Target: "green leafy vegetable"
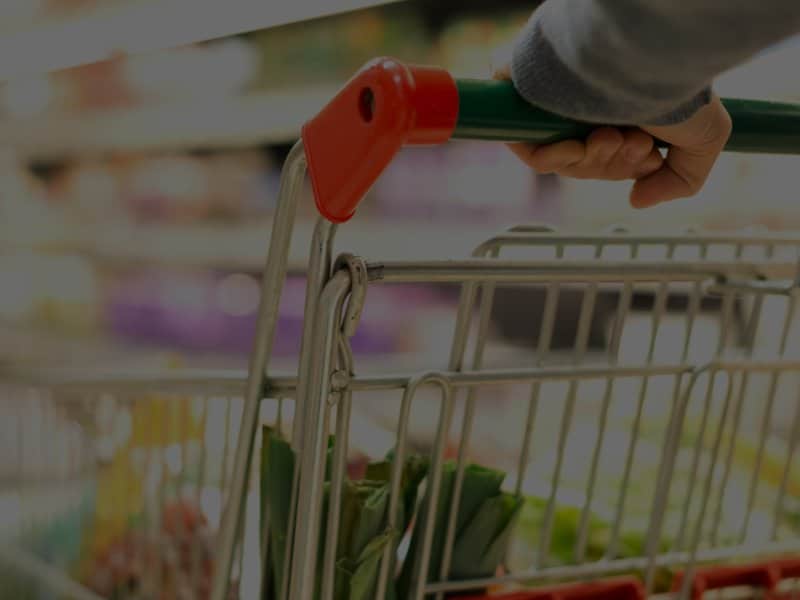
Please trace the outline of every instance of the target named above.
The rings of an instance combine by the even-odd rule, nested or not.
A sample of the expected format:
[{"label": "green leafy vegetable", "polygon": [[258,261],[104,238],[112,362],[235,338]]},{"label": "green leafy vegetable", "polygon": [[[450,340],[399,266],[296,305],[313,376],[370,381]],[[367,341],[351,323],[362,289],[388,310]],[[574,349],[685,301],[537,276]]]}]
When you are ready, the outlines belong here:
[{"label": "green leafy vegetable", "polygon": [[[479,578],[494,574],[505,553],[513,523],[523,504],[521,498],[502,492],[500,488],[505,477],[503,472],[471,464],[465,468],[455,532],[450,574],[451,579],[466,579]],[[436,510],[432,545],[427,571],[428,581],[439,580],[455,481],[456,465],[449,461],[444,467]],[[421,519],[415,526],[410,547],[398,585],[398,596],[405,599],[410,593],[413,576],[419,562],[425,523]]]},{"label": "green leafy vegetable", "polygon": [[[511,566],[516,569],[524,569],[530,566],[531,560],[537,552],[548,500],[529,496],[525,501],[515,528],[511,545],[518,556],[512,556]],[[570,506],[556,506],[554,513],[548,557],[548,566],[577,565],[576,552],[582,509]],[[589,527],[584,560],[591,562],[602,560],[611,542],[612,524],[592,513],[589,518]],[[621,532],[618,540],[616,557],[623,559],[645,556],[645,531],[630,530]],[[656,592],[664,592],[669,590],[671,575],[667,569],[660,569],[656,575]],[[667,551],[670,542],[666,541],[661,544],[661,549]]]},{"label": "green leafy vegetable", "polygon": [[[398,528],[394,530],[387,528],[392,464],[388,461],[369,465],[367,479],[358,481],[344,480],[343,485],[339,529],[335,557],[334,600],[369,600],[375,597],[381,561],[387,546],[393,546],[395,556],[401,533],[408,527],[413,515],[419,487],[427,472],[427,459],[412,455],[403,466],[400,493]],[[262,451],[261,478],[261,520],[269,525],[268,549],[270,558],[268,568],[270,585],[265,587],[266,598],[275,598],[282,586],[290,519],[291,493],[296,459],[290,446],[280,435],[265,427]],[[320,529],[319,559],[321,564],[325,550],[325,535],[330,497],[330,462],[333,446],[332,438],[329,445]],[[386,595],[391,599],[396,597],[393,577]],[[321,569],[317,569],[316,591],[319,595]]]},{"label": "green leafy vegetable", "polygon": [[504,559],[513,526],[513,522],[519,513],[523,500],[519,497],[503,493],[484,501],[478,512],[459,533],[454,549],[450,571],[453,579],[463,579],[493,576]]},{"label": "green leafy vegetable", "polygon": [[380,563],[386,546],[394,543],[397,536],[391,532],[386,532],[370,540],[355,560],[345,557],[338,560],[337,565],[334,597],[338,599],[357,600],[372,600],[376,594],[378,576],[380,569]]},{"label": "green leafy vegetable", "polygon": [[[339,528],[335,554],[334,600],[370,600],[376,596],[381,563],[387,548],[391,548],[389,569],[390,579],[386,597],[390,600],[407,597],[415,565],[420,559],[424,522],[418,519],[412,531],[410,549],[399,578],[395,580],[398,543],[415,518],[419,489],[429,473],[429,459],[414,455],[405,460],[402,469],[395,527],[389,528],[389,507],[394,456],[390,454],[385,461],[368,465],[365,479],[357,481],[347,479],[343,482]],[[523,507],[523,499],[500,490],[506,473],[469,464],[465,470],[458,513],[449,575],[451,579],[481,578],[493,575],[505,557],[513,526]],[[265,427],[261,471],[261,519],[269,525],[267,548],[269,553],[267,598],[275,598],[282,585],[290,523],[291,495],[296,458],[289,444],[275,431]],[[428,579],[438,579],[455,484],[456,465],[448,462],[443,469],[439,498],[436,507],[431,558],[426,568]],[[333,445],[332,438],[329,445],[320,529],[319,560],[323,560],[331,486],[330,477],[330,461]],[[317,569],[316,591],[319,595],[321,569]]]},{"label": "green leafy vegetable", "polygon": [[[401,478],[400,507],[400,513],[398,521],[401,530],[405,531],[409,526],[415,510],[419,487],[428,473],[429,461],[426,457],[412,455],[406,459]],[[366,479],[390,483],[391,479],[392,462],[388,460],[368,465],[366,472]]]},{"label": "green leafy vegetable", "polygon": [[271,570],[269,579],[273,587],[271,596],[275,598],[282,585],[288,537],[288,525],[290,520],[291,498],[295,458],[293,451],[287,442],[271,429],[265,427],[263,437],[260,487],[261,497],[261,523],[269,518],[269,535],[268,544],[270,559],[268,566]]}]

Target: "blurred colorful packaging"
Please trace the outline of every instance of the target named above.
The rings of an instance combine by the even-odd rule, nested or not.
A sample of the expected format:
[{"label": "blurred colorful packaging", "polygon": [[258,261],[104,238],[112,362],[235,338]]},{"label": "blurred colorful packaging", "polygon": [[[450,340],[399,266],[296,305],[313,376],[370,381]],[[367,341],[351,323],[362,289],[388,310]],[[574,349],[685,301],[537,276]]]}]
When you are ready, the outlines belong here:
[{"label": "blurred colorful packaging", "polygon": [[504,225],[512,221],[541,220],[553,223],[561,220],[558,205],[558,188],[549,186],[547,178],[539,178],[512,155],[504,145],[478,142],[459,142],[440,147],[406,149],[397,156],[375,185],[372,193],[375,212],[392,217],[440,219],[446,222],[487,223],[499,223]]},{"label": "blurred colorful packaging", "polygon": [[[152,270],[117,278],[108,285],[105,314],[108,326],[113,333],[126,339],[156,344],[192,352],[246,355],[251,349],[256,331],[256,318],[259,296],[259,282],[254,276],[238,273],[183,273]],[[372,290],[358,329],[352,341],[353,352],[363,355],[381,355],[412,351],[420,346],[425,332],[416,325],[426,322],[422,318],[427,308],[439,312],[440,307],[451,300],[426,287],[402,286],[401,288],[379,287]],[[292,276],[286,283],[282,299],[273,352],[278,357],[298,356],[303,323],[305,281],[304,277]]]},{"label": "blurred colorful packaging", "polygon": [[484,17],[467,17],[455,20],[445,27],[437,43],[436,62],[448,68],[456,77],[473,78],[485,78],[491,76],[493,69],[501,65],[496,63],[508,54],[515,37],[530,16],[532,8],[525,10],[515,10],[501,17],[494,15],[490,18]]},{"label": "blurred colorful packaging", "polygon": [[257,47],[242,38],[230,38],[197,45],[128,57],[122,66],[124,80],[141,102],[183,98],[191,98],[201,94],[204,99],[210,96],[229,96],[241,92],[253,83],[259,72],[260,54]]},{"label": "blurred colorful packaging", "polygon": [[417,12],[398,5],[307,22],[254,33],[249,37],[261,48],[262,60],[259,87],[268,88],[308,85],[312,83],[340,82],[347,79],[366,62],[379,55],[391,55],[410,62],[426,62],[430,43],[424,23]]},{"label": "blurred colorful packaging", "polygon": [[7,322],[28,323],[45,327],[49,330],[86,333],[94,331],[98,324],[99,281],[92,264],[83,257],[65,255],[59,256],[39,255],[30,253],[0,255],[0,278],[4,283],[3,288],[4,292],[0,297],[0,319]]},{"label": "blurred colorful packaging", "polygon": [[165,155],[131,156],[106,162],[82,162],[69,170],[58,189],[52,188],[52,201],[61,205],[80,223],[108,224],[117,221],[189,223],[203,222],[232,223],[270,215],[274,208],[278,190],[279,168],[269,156],[257,150],[238,150],[204,155],[182,153]]}]

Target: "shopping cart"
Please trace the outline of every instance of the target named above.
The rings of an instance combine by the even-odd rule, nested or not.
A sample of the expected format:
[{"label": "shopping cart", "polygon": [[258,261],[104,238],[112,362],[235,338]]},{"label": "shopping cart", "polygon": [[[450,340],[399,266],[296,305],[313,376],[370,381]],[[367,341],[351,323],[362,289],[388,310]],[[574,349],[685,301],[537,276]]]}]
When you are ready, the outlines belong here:
[{"label": "shopping cart", "polygon": [[[42,589],[71,598],[287,598],[293,600],[356,598],[436,598],[509,592],[509,598],[640,598],[660,592],[697,597],[708,590],[743,587],[789,598],[800,571],[800,473],[795,458],[800,432],[797,296],[800,239],[770,234],[735,236],[689,232],[645,237],[616,229],[603,235],[565,235],[537,225],[515,227],[490,238],[469,259],[369,262],[355,255],[332,256],[336,225],[353,217],[357,203],[403,145],[443,143],[453,137],[543,142],[586,134],[590,126],[561,119],[525,104],[505,82],[458,81],[439,69],[411,68],[385,58],[370,64],[304,129],[303,138],[288,155],[263,280],[256,339],[248,373],[103,373],[8,368],[3,370],[3,502],[7,507],[0,553],[5,598],[41,597]],[[460,288],[449,359],[440,369],[387,374],[359,372],[350,344],[373,286],[422,284]],[[281,378],[268,369],[296,207],[308,171],[320,214],[311,245],[300,356],[296,374]],[[800,153],[800,108],[778,104],[726,100],[735,124],[729,151]],[[493,299],[507,289],[534,291],[544,297],[530,347],[503,353],[493,326]],[[363,431],[356,418],[379,405],[386,409],[379,419],[392,432],[387,450],[360,473],[350,472],[352,450]],[[569,292],[581,297],[569,350],[552,348],[561,323],[560,299]]]}]

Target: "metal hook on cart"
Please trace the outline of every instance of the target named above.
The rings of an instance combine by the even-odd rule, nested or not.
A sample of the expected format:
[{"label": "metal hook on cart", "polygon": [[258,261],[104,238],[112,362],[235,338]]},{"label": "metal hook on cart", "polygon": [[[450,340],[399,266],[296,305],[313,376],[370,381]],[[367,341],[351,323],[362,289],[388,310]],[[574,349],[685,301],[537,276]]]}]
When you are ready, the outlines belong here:
[{"label": "metal hook on cart", "polygon": [[[351,284],[347,303],[341,325],[341,330],[337,344],[338,358],[337,369],[331,374],[331,386],[334,393],[345,389],[354,375],[354,359],[350,341],[357,331],[365,303],[368,279],[366,262],[360,257],[350,254],[344,254],[338,257],[334,265],[334,272],[345,269],[349,272]],[[338,397],[338,393],[332,397]]]},{"label": "metal hook on cart", "polygon": [[344,254],[338,257],[334,265],[334,270],[345,269],[349,271],[351,282],[351,288],[342,327],[342,335],[349,339],[355,334],[365,304],[368,279],[368,273],[366,263],[362,258],[351,254]]},{"label": "metal hook on cart", "polygon": [[[343,484],[346,474],[352,392],[349,386],[354,373],[354,359],[350,341],[357,329],[366,299],[367,277],[367,269],[365,261],[359,257],[345,253],[334,262],[333,272],[348,270],[350,281],[346,306],[336,344],[337,354],[330,377],[330,392],[328,396],[328,410],[336,406],[335,438],[327,519],[327,534],[330,540],[338,540],[343,492]],[[321,570],[322,574],[321,598],[332,598],[336,564],[336,542],[326,545],[322,558]]]}]

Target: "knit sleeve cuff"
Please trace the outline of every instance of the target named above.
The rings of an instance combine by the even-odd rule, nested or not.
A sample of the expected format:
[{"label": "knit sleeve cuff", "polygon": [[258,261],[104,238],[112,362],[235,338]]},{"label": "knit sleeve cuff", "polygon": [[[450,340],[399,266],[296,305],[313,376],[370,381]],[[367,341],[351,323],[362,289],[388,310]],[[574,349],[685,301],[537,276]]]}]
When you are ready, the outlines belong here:
[{"label": "knit sleeve cuff", "polygon": [[666,125],[679,123],[689,118],[712,98],[710,88],[705,89],[687,101],[678,103],[667,101],[654,101],[631,93],[603,91],[582,78],[561,59],[541,28],[540,24],[534,18],[515,47],[511,67],[512,80],[519,93],[529,102],[544,109],[566,117],[581,121],[614,125]]}]

